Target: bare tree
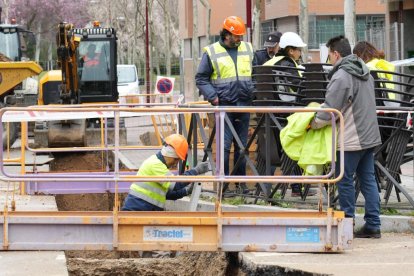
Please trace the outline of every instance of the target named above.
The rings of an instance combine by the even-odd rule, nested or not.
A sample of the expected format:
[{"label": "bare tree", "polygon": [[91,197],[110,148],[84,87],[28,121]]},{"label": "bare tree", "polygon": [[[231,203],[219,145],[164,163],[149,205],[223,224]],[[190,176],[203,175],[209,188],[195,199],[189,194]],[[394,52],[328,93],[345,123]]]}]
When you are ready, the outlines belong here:
[{"label": "bare tree", "polygon": [[[306,44],[309,44],[309,29],[308,8],[308,1],[306,0],[300,0],[300,14],[299,19],[300,25],[299,32],[300,30],[300,35],[303,40]],[[304,62],[308,62],[308,46],[302,49],[302,58]]]},{"label": "bare tree", "polygon": [[4,12],[4,16],[3,17],[0,13],[0,19],[1,17],[0,23],[4,22],[5,23],[9,23],[9,14],[10,0],[3,0],[1,4],[0,2],[0,6],[2,9],[3,14]]},{"label": "bare tree", "polygon": [[252,40],[254,49],[258,50],[259,49],[261,48],[260,34],[261,32],[260,15],[261,17],[261,5],[262,1],[260,0],[256,0],[253,12],[253,35]]},{"label": "bare tree", "polygon": [[[199,50],[198,29],[198,0],[193,0],[193,24],[192,45],[192,49],[193,57],[192,55],[193,65],[193,74],[195,75],[197,71],[198,65]],[[199,97],[195,83],[194,81],[193,84],[193,97],[194,101],[197,101]]]},{"label": "bare tree", "polygon": [[344,0],[344,31],[345,35],[348,39],[352,47],[355,45],[356,41],[356,27],[355,29],[356,24],[355,5],[355,0]]}]

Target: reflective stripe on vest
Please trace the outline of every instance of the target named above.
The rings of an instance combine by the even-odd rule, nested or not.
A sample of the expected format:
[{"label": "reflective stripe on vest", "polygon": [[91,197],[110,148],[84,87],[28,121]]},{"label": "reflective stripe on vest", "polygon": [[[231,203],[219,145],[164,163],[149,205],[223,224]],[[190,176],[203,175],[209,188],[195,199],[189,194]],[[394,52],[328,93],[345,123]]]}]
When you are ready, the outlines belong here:
[{"label": "reflective stripe on vest", "polygon": [[167,190],[160,189],[152,186],[147,182],[145,183],[134,183],[131,185],[129,193],[145,201],[161,208],[164,209],[165,207],[166,196]]},{"label": "reflective stripe on vest", "polygon": [[[276,63],[280,62],[282,59],[287,58],[291,59],[291,60],[294,64],[296,68],[299,68],[299,65],[294,60],[289,57],[285,56],[274,56],[274,57],[263,64],[263,66],[272,66],[276,65]],[[302,72],[299,70],[297,71],[300,77],[302,77]]]},{"label": "reflective stripe on vest", "polygon": [[211,77],[211,82],[214,84],[219,84],[233,82],[238,80],[241,81],[251,81],[252,67],[253,52],[251,44],[242,41],[238,48],[237,55],[237,66],[235,66],[234,62],[230,55],[228,54],[226,49],[218,42],[211,45],[205,47],[204,50],[209,56],[212,63],[213,69],[213,73]]},{"label": "reflective stripe on vest", "polygon": [[[395,70],[395,66],[391,63],[382,59],[378,59],[374,58],[366,64],[369,69],[372,70],[378,70],[394,72]],[[384,79],[388,79],[389,81],[393,81],[393,75],[391,74],[381,73],[377,73],[378,77]],[[392,83],[385,83],[385,87],[394,90],[396,86]],[[391,93],[387,93],[389,99],[396,99],[396,97],[395,93]]]},{"label": "reflective stripe on vest", "polygon": [[[166,200],[166,195],[169,190],[174,190],[175,183],[168,182],[139,182],[133,183],[130,187],[130,194],[131,194],[147,202],[164,209]],[[155,155],[154,155],[149,158],[143,162],[137,174],[139,176],[168,176],[172,174],[168,169],[164,163]]]}]

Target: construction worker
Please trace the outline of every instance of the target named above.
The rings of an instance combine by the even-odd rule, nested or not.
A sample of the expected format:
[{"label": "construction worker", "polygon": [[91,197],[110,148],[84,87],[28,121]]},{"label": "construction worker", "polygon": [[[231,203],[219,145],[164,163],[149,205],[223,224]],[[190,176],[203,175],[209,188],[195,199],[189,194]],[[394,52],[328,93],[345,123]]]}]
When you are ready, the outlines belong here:
[{"label": "construction worker", "polygon": [[253,66],[262,65],[269,60],[272,59],[279,50],[279,42],[282,35],[282,33],[278,32],[273,32],[269,33],[264,44],[264,49],[257,50],[254,54],[253,62]]},{"label": "construction worker", "polygon": [[[299,35],[293,32],[285,32],[280,38],[279,46],[279,50],[274,57],[262,65],[277,65],[298,68],[301,56],[301,52],[302,48],[307,46],[300,37]],[[286,69],[285,71],[294,75],[301,75],[299,71],[294,69],[290,70]]]},{"label": "construction worker", "polygon": [[[355,238],[381,238],[380,224],[380,198],[375,175],[374,160],[374,148],[382,143],[377,119],[374,86],[374,80],[364,62],[351,52],[350,42],[343,36],[338,36],[330,39],[327,43],[329,59],[334,67],[327,77],[331,80],[327,87],[326,96],[322,107],[338,109],[343,115],[345,128],[343,145],[344,157],[344,171],[343,178],[337,183],[340,206],[346,217],[355,217],[355,191],[354,176],[356,175],[360,184],[360,188],[365,200],[365,225],[353,234]],[[312,129],[318,129],[331,124],[331,114],[324,112],[318,112],[311,123]],[[335,174],[339,176],[341,156],[337,150]]]},{"label": "construction worker", "polygon": [[[297,69],[300,61],[302,48],[308,46],[303,41],[299,35],[293,32],[285,32],[280,38],[279,46],[280,48],[274,57],[265,63],[263,64],[266,66],[271,66],[275,65],[287,67],[292,67],[292,69],[278,69],[294,76],[302,76],[301,72]],[[292,191],[291,196],[296,197],[302,196],[302,188],[300,184],[291,184]],[[295,101],[296,97],[287,95],[281,95],[279,96],[282,100],[289,101]],[[316,189],[310,189],[307,194],[307,196],[313,196],[317,194]],[[299,84],[301,80],[292,78],[290,81],[293,84]],[[290,88],[289,91],[295,93],[297,89],[294,88]]]},{"label": "construction worker", "polygon": [[87,52],[82,58],[82,66],[85,67],[93,67],[98,66],[100,61],[98,52],[97,54],[96,51],[96,45],[94,44],[90,44],[89,46],[88,44]]},{"label": "construction worker", "polygon": [[[122,208],[123,211],[161,211],[165,209],[165,203],[167,199],[175,200],[191,194],[193,185],[191,183],[177,182],[140,182],[132,183],[130,190]],[[137,174],[139,176],[168,176],[173,174],[169,170],[175,168],[180,160],[185,160],[188,149],[188,145],[187,140],[181,135],[177,134],[173,134],[165,138],[165,144],[157,154],[151,156],[143,162]],[[203,174],[209,170],[208,162],[201,162],[191,169],[183,173],[186,175],[196,175]]]},{"label": "construction worker", "polygon": [[[252,71],[253,49],[250,43],[241,41],[242,37],[246,32],[245,24],[242,19],[236,16],[229,16],[224,20],[219,41],[203,48],[204,52],[195,78],[197,87],[202,95],[214,106],[250,106],[252,102],[252,96],[253,86],[251,77]],[[232,112],[227,115],[241,142],[244,148],[247,144],[248,131],[250,118],[250,113],[238,113]],[[224,170],[226,175],[229,175],[229,163],[231,146],[234,140],[233,133],[226,122],[224,132]],[[234,171],[233,175],[246,175],[246,160],[242,157],[238,166]],[[234,165],[239,158],[241,149],[237,143],[234,143]],[[243,182],[242,186],[243,192],[248,192],[247,187]]]},{"label": "construction worker", "polygon": [[[379,70],[384,71],[395,72],[395,66],[391,63],[385,60],[385,56],[383,51],[377,50],[372,44],[367,41],[362,41],[357,43],[353,49],[353,53],[362,59],[370,70]],[[393,74],[382,73],[378,73],[378,77],[383,79],[387,79],[389,81],[393,81]],[[389,89],[395,89],[395,84],[386,82],[385,87]],[[395,100],[396,98],[395,93],[391,93],[387,92],[387,98]],[[389,105],[395,105],[399,103],[394,103]],[[390,103],[389,101],[384,103]]]}]

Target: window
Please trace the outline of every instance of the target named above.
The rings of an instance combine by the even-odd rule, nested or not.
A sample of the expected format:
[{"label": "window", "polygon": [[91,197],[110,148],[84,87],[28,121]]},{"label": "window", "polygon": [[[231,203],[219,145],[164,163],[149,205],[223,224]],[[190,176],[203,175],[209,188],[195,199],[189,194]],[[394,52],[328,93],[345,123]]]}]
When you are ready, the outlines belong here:
[{"label": "window", "polygon": [[0,39],[3,43],[0,44],[0,52],[2,53],[9,58],[14,61],[19,61],[20,59],[18,49],[19,51],[19,47],[18,34],[15,28],[10,28],[14,30],[15,31],[10,31],[10,29],[4,30],[4,32],[0,32]]},{"label": "window", "polygon": [[[312,17],[310,15],[309,26],[309,49],[318,49],[320,44],[324,44],[331,38],[339,35],[344,34],[344,16],[320,16]],[[369,40],[370,35],[368,35],[374,31],[377,35],[378,31],[384,34],[385,20],[385,16],[357,16],[356,23],[357,41],[362,40]]]}]

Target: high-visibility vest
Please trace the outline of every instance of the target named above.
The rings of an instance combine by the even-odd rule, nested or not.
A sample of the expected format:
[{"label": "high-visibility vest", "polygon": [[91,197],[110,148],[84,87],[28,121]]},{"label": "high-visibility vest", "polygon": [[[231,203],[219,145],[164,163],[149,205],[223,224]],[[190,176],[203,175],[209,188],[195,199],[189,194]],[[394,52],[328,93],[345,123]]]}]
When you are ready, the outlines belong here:
[{"label": "high-visibility vest", "polygon": [[227,83],[237,81],[251,81],[252,70],[253,50],[252,46],[250,43],[242,41],[238,47],[237,56],[237,65],[234,64],[232,57],[228,54],[226,49],[218,42],[211,44],[203,48],[210,58],[212,65],[213,69],[213,73],[211,76],[211,81],[213,85]]},{"label": "high-visibility vest", "polygon": [[[383,59],[377,59],[375,58],[370,61],[366,63],[367,67],[371,70],[378,70],[394,72],[395,70],[395,66],[391,63]],[[393,76],[392,74],[382,73],[378,73],[378,77],[380,78],[387,79],[391,81],[393,81]],[[385,83],[385,87],[389,89],[394,89],[395,85],[392,83]],[[396,97],[395,93],[387,93],[389,99],[395,99]]]},{"label": "high-visibility vest", "polygon": [[[130,187],[130,194],[139,198],[149,203],[159,207],[163,209],[165,208],[166,196],[168,190],[173,190],[175,183],[167,182],[139,182],[133,183]],[[167,167],[155,154],[150,157],[142,163],[137,174],[139,176],[167,176],[172,174]]]},{"label": "high-visibility vest", "polygon": [[[273,58],[269,60],[265,63],[262,65],[267,66],[273,66],[280,61],[285,58],[289,58],[294,64],[296,68],[299,68],[299,66],[296,61],[290,58],[291,57],[283,56],[273,56]],[[300,70],[297,71],[300,77],[302,77],[302,74]]]},{"label": "high-visibility vest", "polygon": [[[287,56],[282,56],[283,55],[279,56],[272,56],[274,57],[262,65],[265,66],[273,66],[285,58],[288,58],[292,60],[296,68],[299,68],[299,66],[294,60]],[[279,95],[280,98],[285,101],[295,101],[297,97],[293,97],[288,95]],[[295,94],[296,92],[295,90],[289,87],[288,93],[289,92]],[[300,70],[297,70],[299,76],[302,77],[302,74]]]},{"label": "high-visibility vest", "polygon": [[84,67],[93,67],[98,65],[99,63],[99,56],[97,53],[94,58],[89,58],[86,54],[83,58],[84,62]]},{"label": "high-visibility vest", "polygon": [[[308,129],[308,127],[315,115],[315,112],[298,112],[291,115],[287,118],[288,124],[280,131],[280,139],[282,147],[287,156],[293,160],[298,161],[298,165],[303,169],[305,175],[319,175],[323,174],[323,166],[331,162],[332,158],[332,127],[329,125],[323,128],[317,129]],[[319,107],[320,104],[310,102],[309,107]]]}]

